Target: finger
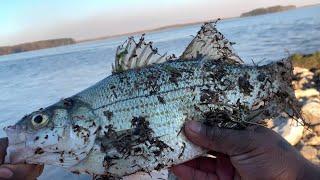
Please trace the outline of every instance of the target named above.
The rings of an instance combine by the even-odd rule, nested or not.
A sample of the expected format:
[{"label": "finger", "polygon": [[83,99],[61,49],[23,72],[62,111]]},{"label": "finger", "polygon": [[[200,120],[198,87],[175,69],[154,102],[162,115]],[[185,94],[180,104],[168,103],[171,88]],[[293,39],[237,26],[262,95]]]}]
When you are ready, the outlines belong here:
[{"label": "finger", "polygon": [[217,163],[216,159],[205,157],[199,157],[199,158],[189,161],[185,163],[183,163],[183,165],[191,167],[198,170],[211,173],[215,173],[216,169],[216,163]]},{"label": "finger", "polygon": [[11,178],[13,175],[13,173],[10,169],[6,168],[0,168],[0,178],[7,179]]},{"label": "finger", "polygon": [[[257,137],[255,133],[255,129],[253,130],[248,130],[244,131],[240,130],[225,129],[216,127],[210,127],[206,126],[201,123],[195,121],[191,121],[186,123],[185,128],[185,133],[189,140],[198,145],[211,150],[226,154],[230,156],[239,153],[246,152],[252,150],[257,147]],[[256,127],[259,128],[261,127]]]},{"label": "finger", "polygon": [[179,165],[172,168],[171,169],[172,172],[180,179],[185,180],[206,179],[214,180],[218,180],[218,177],[213,173],[204,172],[193,168],[185,165]]},{"label": "finger", "polygon": [[216,175],[220,178],[219,179],[229,180],[227,179],[233,179],[234,175],[234,168],[228,156],[227,156],[223,154],[214,152],[210,152],[211,154],[215,154],[216,158],[200,157],[196,159],[195,159],[182,164],[204,172],[213,173],[218,174]]},{"label": "finger", "polygon": [[24,180],[33,180],[40,176],[43,170],[43,165],[28,165],[24,164],[14,165],[4,164],[6,165],[1,165],[0,169],[1,168],[6,168],[10,169],[13,173],[13,175],[11,178],[11,179]]},{"label": "finger", "polygon": [[8,146],[8,139],[6,138],[1,138],[0,141],[0,160],[1,164],[3,163],[5,158],[7,146]]},{"label": "finger", "polygon": [[234,179],[234,177],[235,171],[233,166],[229,158],[225,156],[220,156],[217,158],[216,165],[217,163],[216,173],[219,178],[219,179],[230,180]]}]

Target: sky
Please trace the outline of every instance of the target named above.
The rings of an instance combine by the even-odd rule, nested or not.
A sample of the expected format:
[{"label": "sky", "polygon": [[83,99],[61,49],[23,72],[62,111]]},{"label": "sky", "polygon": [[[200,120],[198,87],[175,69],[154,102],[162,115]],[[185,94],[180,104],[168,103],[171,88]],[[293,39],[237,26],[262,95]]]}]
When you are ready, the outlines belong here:
[{"label": "sky", "polygon": [[222,18],[239,16],[243,12],[249,11],[255,8],[266,7],[276,5],[294,5],[301,6],[319,3],[320,0],[156,0],[57,0],[0,0],[0,46],[12,45],[20,43],[29,42],[40,40],[70,37],[78,40],[82,40],[119,34],[138,31],[176,24],[187,23],[198,21],[204,21],[217,18]]}]

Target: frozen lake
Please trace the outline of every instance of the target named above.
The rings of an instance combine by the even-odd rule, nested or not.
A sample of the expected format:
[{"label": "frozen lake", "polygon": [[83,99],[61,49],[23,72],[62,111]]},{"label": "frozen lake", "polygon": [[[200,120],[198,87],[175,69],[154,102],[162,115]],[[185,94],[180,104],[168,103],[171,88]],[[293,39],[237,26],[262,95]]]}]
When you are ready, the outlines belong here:
[{"label": "frozen lake", "polygon": [[[4,56],[0,56],[0,136],[5,136],[2,127],[13,124],[26,114],[38,109],[49,105],[61,99],[72,95],[92,85],[102,79],[111,74],[111,64],[113,64],[116,47],[124,41],[126,37],[117,38],[83,43],[67,46],[34,51]],[[217,26],[220,31],[231,41],[237,44],[233,46],[239,54],[246,62],[273,61],[297,52],[302,53],[311,53],[315,51],[320,51],[320,6],[313,6],[284,12],[253,17],[231,19],[222,21]],[[145,39],[154,41],[161,53],[168,52],[168,54],[173,54],[180,55],[185,48],[192,39],[191,35],[195,35],[199,29],[201,25],[194,25],[183,27],[159,31],[147,34]],[[58,178],[56,173],[61,170],[54,168],[49,170],[47,169],[41,179],[45,179],[49,177],[53,177],[57,180],[75,177],[80,177],[66,173],[60,173]],[[81,179],[88,179],[88,176],[81,176]]]}]

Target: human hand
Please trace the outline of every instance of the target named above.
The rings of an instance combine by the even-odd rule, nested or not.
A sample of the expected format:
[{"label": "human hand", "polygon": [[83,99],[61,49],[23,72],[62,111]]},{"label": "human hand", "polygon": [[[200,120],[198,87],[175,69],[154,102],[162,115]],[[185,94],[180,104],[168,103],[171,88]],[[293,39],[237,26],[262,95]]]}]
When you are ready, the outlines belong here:
[{"label": "human hand", "polygon": [[308,161],[278,134],[271,130],[263,127],[257,126],[251,127],[244,131],[218,128],[206,126],[198,122],[192,121],[186,124],[185,129],[185,133],[189,140],[198,145],[213,151],[225,154],[225,156],[218,154],[217,159],[207,158],[201,158],[176,166],[171,169],[173,173],[181,179],[185,180],[192,179],[271,179],[320,179],[320,172],[319,168]]},{"label": "human hand", "polygon": [[5,157],[6,153],[6,149],[8,145],[8,141],[7,138],[4,138],[0,139],[0,163],[1,161],[0,168],[0,180],[6,180],[10,179],[19,180],[33,180],[40,176],[43,170],[43,166],[41,165],[33,165],[21,164],[17,165],[3,164]]}]

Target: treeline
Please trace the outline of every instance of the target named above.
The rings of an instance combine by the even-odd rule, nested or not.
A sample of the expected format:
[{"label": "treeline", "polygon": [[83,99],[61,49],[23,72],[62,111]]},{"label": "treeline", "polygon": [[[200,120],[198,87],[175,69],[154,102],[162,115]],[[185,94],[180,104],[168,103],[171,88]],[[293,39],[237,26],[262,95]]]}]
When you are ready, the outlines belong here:
[{"label": "treeline", "polygon": [[266,8],[261,8],[255,9],[249,12],[244,13],[240,16],[242,17],[253,16],[265,14],[278,12],[294,9],[297,7],[293,5],[288,5],[290,6],[274,6]]},{"label": "treeline", "polygon": [[71,38],[62,38],[60,39],[56,39],[39,41],[27,43],[19,44],[20,45],[8,46],[0,47],[0,55],[3,55],[17,53],[28,51],[36,50],[41,49],[54,47],[72,44],[76,43],[76,41]]}]

